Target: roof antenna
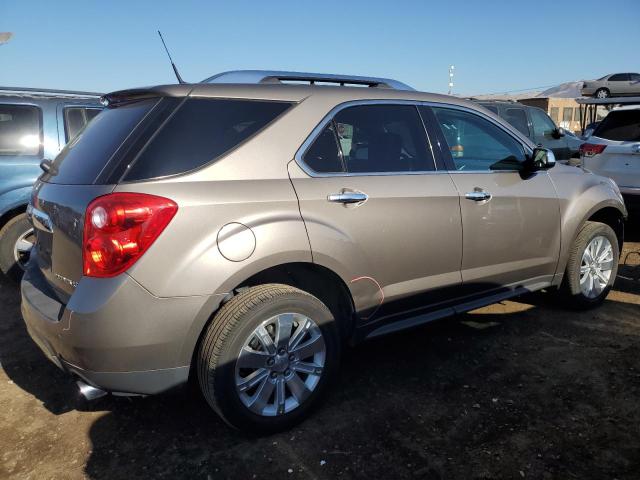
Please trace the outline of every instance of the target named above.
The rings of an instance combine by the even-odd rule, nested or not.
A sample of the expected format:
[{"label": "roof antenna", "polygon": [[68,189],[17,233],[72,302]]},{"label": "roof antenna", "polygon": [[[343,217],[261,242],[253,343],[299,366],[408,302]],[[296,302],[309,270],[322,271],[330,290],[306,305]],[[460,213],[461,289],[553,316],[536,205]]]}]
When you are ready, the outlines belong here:
[{"label": "roof antenna", "polygon": [[183,84],[187,83],[181,77],[176,66],[173,61],[162,35],[160,31],[158,30],[157,32],[163,44],[165,50],[168,56],[172,66],[174,72],[179,84]]}]

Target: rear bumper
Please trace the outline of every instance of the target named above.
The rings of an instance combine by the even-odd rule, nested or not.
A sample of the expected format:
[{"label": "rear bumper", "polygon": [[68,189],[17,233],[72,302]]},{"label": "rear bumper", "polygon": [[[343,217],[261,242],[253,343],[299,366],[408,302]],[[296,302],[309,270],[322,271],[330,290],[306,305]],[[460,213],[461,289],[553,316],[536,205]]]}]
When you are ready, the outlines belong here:
[{"label": "rear bumper", "polygon": [[22,314],[29,333],[35,342],[50,360],[60,368],[94,386],[110,392],[134,394],[152,394],[164,391],[185,382],[188,378],[191,358],[201,327],[217,305],[214,297],[201,297],[158,298],[152,295],[126,274],[109,279],[82,278],[68,303],[62,305],[32,261],[21,283],[22,303]]}]

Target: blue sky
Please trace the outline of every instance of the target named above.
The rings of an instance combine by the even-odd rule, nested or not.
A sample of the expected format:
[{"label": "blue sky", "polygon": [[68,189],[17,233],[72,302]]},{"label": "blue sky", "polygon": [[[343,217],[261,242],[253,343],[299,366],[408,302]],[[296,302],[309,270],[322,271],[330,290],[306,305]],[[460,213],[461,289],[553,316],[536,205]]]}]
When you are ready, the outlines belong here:
[{"label": "blue sky", "polygon": [[423,91],[446,92],[448,64],[456,65],[454,92],[465,94],[490,93],[533,88],[599,76],[616,71],[640,71],[640,0],[520,1],[401,1],[331,1],[172,1],[59,1],[0,0],[0,31],[13,31],[14,39],[0,47],[0,85],[104,91],[176,81],[155,31],[161,29],[184,79],[196,82],[217,72],[234,69],[277,69],[395,77]]}]

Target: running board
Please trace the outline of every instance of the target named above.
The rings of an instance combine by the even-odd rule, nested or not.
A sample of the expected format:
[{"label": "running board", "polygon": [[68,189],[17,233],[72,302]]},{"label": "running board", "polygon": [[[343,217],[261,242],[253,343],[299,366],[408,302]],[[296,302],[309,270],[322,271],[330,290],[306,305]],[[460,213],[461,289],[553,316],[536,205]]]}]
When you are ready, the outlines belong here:
[{"label": "running board", "polygon": [[[380,336],[420,326],[443,318],[460,314],[502,301],[511,298],[539,289],[535,288],[515,287],[517,288],[507,290],[488,296],[476,299],[450,307],[444,308],[427,313],[421,314],[393,322],[380,326],[366,335],[364,339],[371,339]],[[545,287],[541,283],[540,288]]]}]

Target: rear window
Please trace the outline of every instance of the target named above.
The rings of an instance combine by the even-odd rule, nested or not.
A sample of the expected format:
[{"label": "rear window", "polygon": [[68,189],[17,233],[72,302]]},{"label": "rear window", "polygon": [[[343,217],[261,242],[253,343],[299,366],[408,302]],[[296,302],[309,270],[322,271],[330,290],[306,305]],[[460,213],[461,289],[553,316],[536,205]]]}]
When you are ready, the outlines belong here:
[{"label": "rear window", "polygon": [[100,113],[101,109],[97,108],[83,107],[67,107],[64,111],[65,139],[65,142],[68,142],[77,136],[81,131],[89,122],[92,119]]},{"label": "rear window", "polygon": [[292,103],[269,101],[210,99],[190,98],[185,101],[166,122],[146,147],[129,166],[124,176],[125,181],[142,180],[187,172],[212,162],[248,139],[269,124],[290,107]]},{"label": "rear window", "polygon": [[106,109],[91,122],[82,132],[66,145],[54,161],[53,175],[47,176],[46,181],[62,184],[92,184],[120,146],[137,125],[158,101],[156,99],[136,102],[114,108]]},{"label": "rear window", "polygon": [[5,104],[0,104],[0,156],[37,156],[42,154],[42,141],[41,112],[39,108],[34,106]]},{"label": "rear window", "polygon": [[611,111],[598,126],[592,136],[617,141],[640,141],[640,109],[633,109],[629,110]]}]

